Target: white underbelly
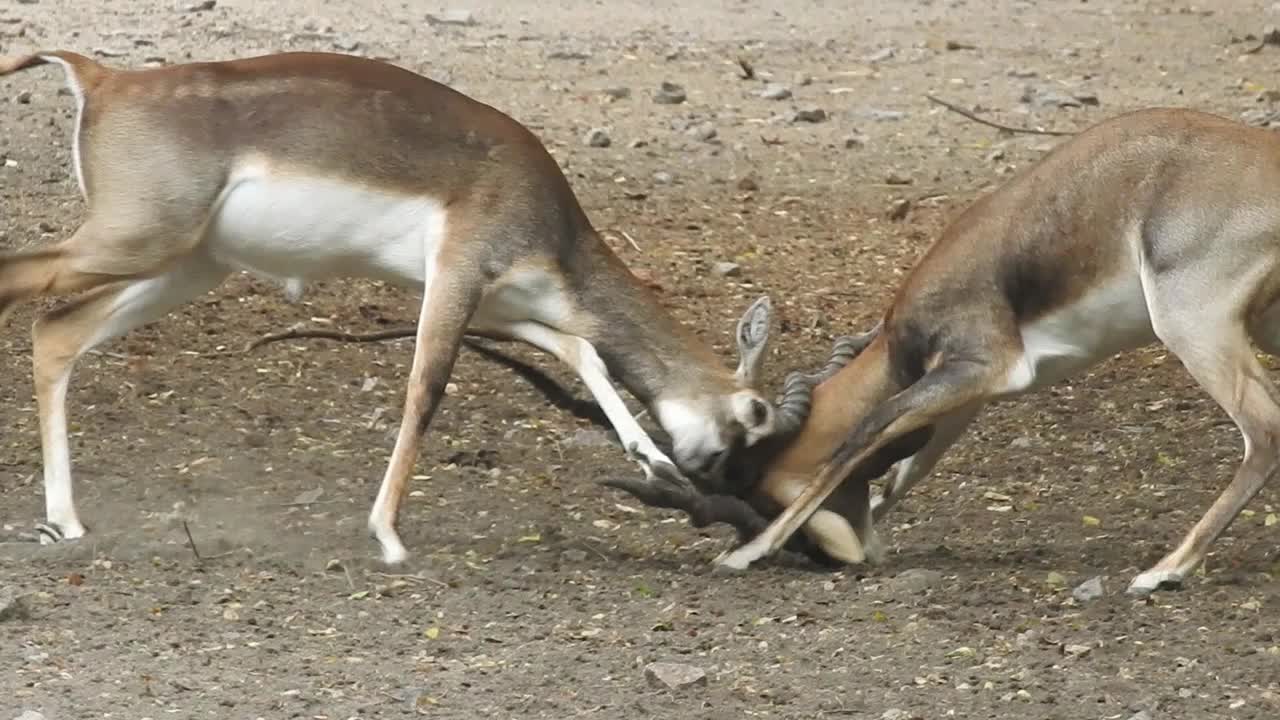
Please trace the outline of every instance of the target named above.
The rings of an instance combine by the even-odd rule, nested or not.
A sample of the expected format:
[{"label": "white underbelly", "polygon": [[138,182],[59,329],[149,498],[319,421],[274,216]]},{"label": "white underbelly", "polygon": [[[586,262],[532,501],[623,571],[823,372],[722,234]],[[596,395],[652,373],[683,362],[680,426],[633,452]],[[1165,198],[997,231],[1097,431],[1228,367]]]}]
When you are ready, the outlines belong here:
[{"label": "white underbelly", "polygon": [[278,173],[248,164],[234,173],[223,194],[205,240],[212,257],[229,266],[282,280],[308,280],[329,277],[364,277],[419,287],[424,282],[426,257],[432,257],[444,234],[446,212],[439,202],[429,197],[396,193],[341,181]]},{"label": "white underbelly", "polygon": [[1016,392],[1042,388],[1067,378],[1113,355],[1148,344],[1155,340],[1150,315],[1139,275],[1135,273],[1126,273],[1079,299],[1075,303],[1042,316],[1022,327],[1023,357],[1010,374],[1009,391]]}]

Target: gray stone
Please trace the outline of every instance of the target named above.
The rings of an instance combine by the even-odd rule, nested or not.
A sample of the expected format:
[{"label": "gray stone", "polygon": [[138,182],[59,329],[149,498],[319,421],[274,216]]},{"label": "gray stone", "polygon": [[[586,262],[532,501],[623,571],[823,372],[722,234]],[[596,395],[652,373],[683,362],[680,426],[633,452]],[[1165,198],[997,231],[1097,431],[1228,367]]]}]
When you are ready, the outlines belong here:
[{"label": "gray stone", "polygon": [[593,429],[579,429],[563,443],[566,445],[584,447],[606,447],[614,444],[610,433],[601,430]]},{"label": "gray stone", "polygon": [[792,97],[792,93],[790,89],[783,85],[779,84],[767,84],[760,94],[761,98],[769,100],[784,100]]},{"label": "gray stone", "polygon": [[703,142],[709,142],[717,137],[718,132],[714,124],[708,121],[697,124],[689,128],[686,132],[689,136],[696,140]]},{"label": "gray stone", "polygon": [[189,13],[209,11],[215,8],[217,4],[217,0],[202,0],[194,3],[185,3],[180,6],[180,11]]},{"label": "gray stone", "polygon": [[921,568],[913,568],[902,571],[892,579],[892,587],[896,591],[912,594],[920,594],[940,584],[943,579],[943,574],[939,571]]},{"label": "gray stone", "polygon": [[723,277],[734,277],[741,274],[741,267],[738,263],[724,261],[713,264],[713,272],[717,275]]},{"label": "gray stone", "polygon": [[869,63],[878,63],[892,58],[896,53],[896,49],[891,46],[883,48],[863,57],[863,61]]},{"label": "gray stone", "polygon": [[46,716],[36,710],[26,710],[16,717],[15,720],[46,720]]},{"label": "gray stone", "polygon": [[677,84],[666,81],[663,81],[653,98],[656,103],[661,104],[679,104],[684,102],[687,98],[687,94],[684,88]]},{"label": "gray stone", "polygon": [[644,670],[646,678],[650,684],[656,687],[663,687],[673,690],[678,690],[696,685],[706,686],[707,678],[705,671],[696,666],[681,663],[655,662],[647,665]]},{"label": "gray stone", "polygon": [[1079,602],[1084,603],[1092,601],[1105,595],[1105,590],[1102,576],[1095,576],[1078,585],[1072,592],[1073,597]]},{"label": "gray stone", "polygon": [[12,587],[4,587],[0,589],[0,621],[3,621],[22,618],[26,616],[26,608],[23,597],[19,595],[16,589]]},{"label": "gray stone", "polygon": [[891,708],[884,711],[880,716],[881,720],[911,720],[911,714],[907,711],[896,708]]},{"label": "gray stone", "polygon": [[591,54],[583,51],[573,50],[558,50],[548,53],[547,58],[554,60],[586,60],[591,58]]},{"label": "gray stone", "polygon": [[658,171],[653,174],[653,180],[655,184],[662,185],[668,185],[672,183],[674,179],[671,173],[664,171]]},{"label": "gray stone", "polygon": [[588,131],[584,137],[584,144],[590,147],[599,148],[609,147],[612,141],[607,132],[602,128],[593,128]]},{"label": "gray stone", "polygon": [[476,24],[475,16],[470,10],[460,9],[444,10],[439,13],[427,13],[426,18],[428,24],[437,25],[472,26]]},{"label": "gray stone", "polygon": [[864,110],[864,116],[876,121],[884,122],[891,121],[899,121],[905,119],[906,113],[901,111],[878,109],[872,109]]},{"label": "gray stone", "polygon": [[798,122],[817,123],[824,122],[828,117],[826,112],[822,108],[814,107],[802,108],[797,110],[792,117],[793,122]]},{"label": "gray stone", "polygon": [[1068,644],[1063,647],[1064,654],[1075,657],[1082,657],[1090,653],[1091,649],[1091,646],[1080,644]]}]

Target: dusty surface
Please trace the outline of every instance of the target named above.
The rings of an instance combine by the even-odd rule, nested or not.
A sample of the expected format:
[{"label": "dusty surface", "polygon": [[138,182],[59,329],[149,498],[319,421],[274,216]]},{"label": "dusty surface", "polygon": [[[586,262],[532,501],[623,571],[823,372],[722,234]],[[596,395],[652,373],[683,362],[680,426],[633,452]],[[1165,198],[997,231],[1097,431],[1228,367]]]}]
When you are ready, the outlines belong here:
[{"label": "dusty surface", "polygon": [[[724,527],[695,532],[671,513],[636,509],[591,481],[629,468],[619,450],[574,443],[581,422],[549,406],[524,382],[467,352],[433,430],[401,528],[414,557],[401,578],[383,575],[362,525],[391,444],[409,345],[276,344],[249,357],[216,353],[311,317],[353,330],[409,321],[414,298],[367,282],[325,283],[290,305],[275,286],[238,276],[217,292],[83,360],[71,396],[77,490],[92,537],[65,547],[0,544],[0,586],[26,595],[27,616],[0,621],[0,719],[34,708],[51,717],[375,718],[418,712],[442,718],[822,717],[1271,718],[1280,714],[1280,525],[1266,524],[1280,502],[1280,484],[1267,489],[1233,527],[1189,590],[1136,601],[1121,592],[1131,576],[1165,552],[1224,487],[1241,451],[1238,433],[1176,363],[1153,348],[1050,391],[996,408],[894,516],[886,566],[831,574],[786,557],[736,579],[711,578],[708,563],[732,538]],[[561,160],[588,211],[630,267],[660,283],[666,304],[729,356],[731,322],[754,296],[772,293],[784,318],[769,377],[820,358],[832,335],[862,328],[946,218],[1012,167],[1034,161],[1056,137],[1004,136],[928,104],[930,92],[1007,122],[1071,130],[1137,106],[1176,103],[1238,116],[1270,109],[1264,93],[1280,78],[1280,46],[1244,53],[1279,15],[1265,2],[1218,1],[1210,13],[1181,2],[885,2],[838,3],[470,2],[476,25],[444,28],[423,21],[432,3],[220,0],[211,12],[181,12],[185,2],[112,2],[108,11],[70,0],[25,0],[0,6],[0,52],[50,46],[123,53],[111,63],[221,58],[289,48],[345,49],[390,59],[444,80],[532,125]],[[83,209],[68,165],[72,104],[51,68],[0,81],[0,247],[46,242],[73,230]],[[0,336],[0,519],[10,540],[41,516],[39,443],[29,373],[28,308]],[[650,662],[685,662],[706,672],[705,684],[673,692],[650,685],[643,669]],[[1064,108],[1021,102],[1025,89],[1096,97],[1100,105]],[[739,78],[736,57],[795,94],[784,101],[759,97],[765,81]],[[661,106],[650,98],[664,79],[686,87],[688,102]],[[1105,574],[1105,597],[1080,605],[1070,588]],[[792,123],[794,110],[815,105],[828,114],[824,123]],[[597,126],[613,138],[608,148],[586,147],[583,136]],[[915,207],[900,223],[884,212],[903,197]],[[739,262],[739,277],[718,277],[714,263]],[[709,121],[717,132],[710,143],[687,131]],[[196,562],[181,526],[184,518],[205,561]],[[611,102],[603,91],[621,86],[631,95]]]}]

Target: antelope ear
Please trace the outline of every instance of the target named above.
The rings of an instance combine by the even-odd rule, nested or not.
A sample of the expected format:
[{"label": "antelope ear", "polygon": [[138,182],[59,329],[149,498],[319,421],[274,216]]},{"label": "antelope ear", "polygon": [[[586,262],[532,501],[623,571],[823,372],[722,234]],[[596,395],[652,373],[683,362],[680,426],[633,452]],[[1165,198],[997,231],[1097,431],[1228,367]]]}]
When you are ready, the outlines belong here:
[{"label": "antelope ear", "polygon": [[760,371],[768,344],[772,318],[771,299],[767,296],[761,296],[747,309],[737,324],[736,337],[740,359],[736,372],[737,380],[747,386],[754,386],[759,377]]}]

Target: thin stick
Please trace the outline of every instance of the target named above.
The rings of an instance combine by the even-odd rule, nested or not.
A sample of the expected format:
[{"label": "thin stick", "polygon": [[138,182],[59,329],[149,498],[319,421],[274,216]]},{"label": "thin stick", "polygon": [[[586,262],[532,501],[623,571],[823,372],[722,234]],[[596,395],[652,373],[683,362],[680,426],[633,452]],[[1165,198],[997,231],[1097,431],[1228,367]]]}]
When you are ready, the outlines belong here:
[{"label": "thin stick", "polygon": [[196,544],[190,531],[186,520],[183,520],[182,525],[189,543],[189,546],[198,562],[199,563],[203,563],[203,559],[198,550]]},{"label": "thin stick", "polygon": [[1010,126],[984,119],[954,104],[927,94],[924,96],[932,102],[975,122],[1000,130],[1015,133],[1055,136],[1070,136],[1077,133],[1064,131],[1045,130],[1033,128]]},{"label": "thin stick", "polygon": [[633,239],[631,235],[624,230],[619,230],[622,235],[637,252],[643,252],[637,242]]},{"label": "thin stick", "polygon": [[416,327],[392,329],[368,333],[353,333],[334,330],[295,326],[286,330],[265,335],[250,343],[242,351],[246,353],[268,344],[291,339],[325,339],[343,342],[360,343],[375,342],[412,337],[416,335]]},{"label": "thin stick", "polygon": [[373,572],[369,574],[379,577],[394,579],[399,579],[430,582],[442,587],[449,587],[448,583],[429,576],[413,574],[392,574],[380,572]]}]

